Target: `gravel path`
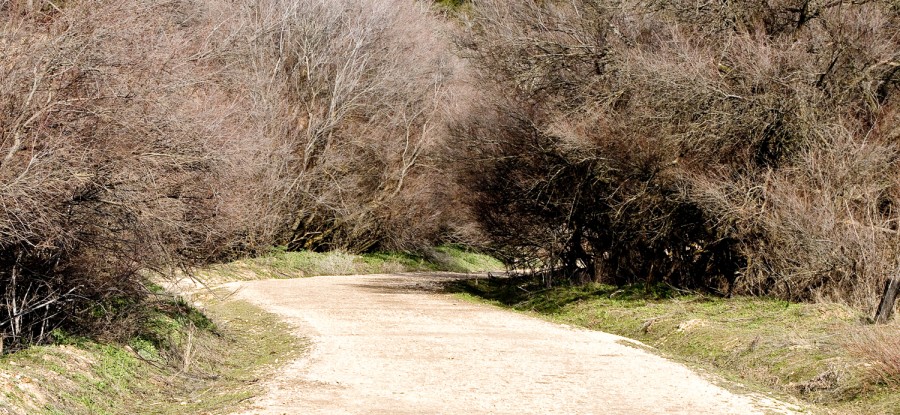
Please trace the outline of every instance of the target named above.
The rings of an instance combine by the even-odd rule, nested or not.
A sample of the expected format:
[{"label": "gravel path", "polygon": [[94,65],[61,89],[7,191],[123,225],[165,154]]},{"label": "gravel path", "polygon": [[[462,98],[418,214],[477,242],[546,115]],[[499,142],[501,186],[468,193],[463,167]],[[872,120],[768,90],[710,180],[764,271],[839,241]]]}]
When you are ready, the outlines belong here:
[{"label": "gravel path", "polygon": [[782,404],[762,398],[736,395],[716,386],[685,367],[639,349],[622,344],[622,337],[560,325],[493,307],[466,302],[436,291],[436,286],[453,275],[369,275],[259,281],[230,284],[239,291],[236,295],[279,315],[312,340],[311,353],[266,380],[268,393],[255,400],[246,414],[690,414],[754,414],[787,412]]}]

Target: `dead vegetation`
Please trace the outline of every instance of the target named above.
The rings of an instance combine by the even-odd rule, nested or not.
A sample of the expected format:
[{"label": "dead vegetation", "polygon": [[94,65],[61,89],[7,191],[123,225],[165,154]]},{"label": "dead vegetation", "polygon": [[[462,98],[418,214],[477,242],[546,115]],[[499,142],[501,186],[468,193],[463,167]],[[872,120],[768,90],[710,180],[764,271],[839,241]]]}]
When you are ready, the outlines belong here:
[{"label": "dead vegetation", "polygon": [[478,0],[459,43],[474,65],[483,93],[473,100],[483,104],[455,122],[455,137],[469,146],[462,152],[471,161],[459,174],[474,194],[472,202],[497,251],[516,264],[543,267],[560,279],[602,281],[615,284],[664,282],[682,288],[773,296],[793,300],[835,300],[873,311],[884,280],[898,271],[898,184],[897,111],[900,100],[900,16],[896,3],[888,1],[849,2],[785,1],[715,3],[587,0],[510,2]]},{"label": "dead vegetation", "polygon": [[257,163],[269,180],[256,185],[269,191],[264,204],[279,217],[277,240],[290,249],[367,251],[373,249],[414,250],[434,241],[442,225],[441,189],[435,185],[441,170],[435,163],[435,152],[444,127],[442,102],[446,101],[452,70],[447,45],[435,36],[441,25],[429,13],[426,5],[410,2],[348,0],[339,2],[271,0],[247,9],[243,20],[257,22],[251,49],[262,80],[266,133],[273,137],[269,153],[264,155],[278,163]]},{"label": "dead vegetation", "polygon": [[871,372],[883,382],[894,387],[900,386],[900,342],[896,337],[897,326],[886,325],[867,330],[860,330],[848,340],[847,349],[859,357],[867,360],[871,365]]},{"label": "dead vegetation", "polygon": [[424,5],[389,2],[247,1],[142,0],[138,2],[90,1],[52,2],[0,1],[0,285],[3,289],[0,324],[7,351],[46,340],[53,329],[65,324],[68,330],[117,334],[148,292],[144,287],[147,274],[171,275],[183,268],[260,252],[279,244],[295,249],[367,251],[377,249],[420,249],[434,244],[447,229],[440,200],[445,191],[432,185],[441,172],[434,164],[435,143],[443,128],[441,102],[445,99],[452,61],[435,34],[440,26]]},{"label": "dead vegetation", "polygon": [[[897,127],[900,116],[900,8],[895,0],[845,1],[782,0],[717,3],[593,0],[537,1],[443,1],[439,12],[429,2],[280,0],[11,1],[0,1],[0,286],[3,290],[0,325],[8,351],[43,339],[60,324],[76,331],[109,331],[141,304],[147,274],[169,275],[180,269],[264,252],[273,246],[320,251],[419,250],[442,242],[488,242],[512,268],[541,270],[546,281],[668,284],[681,289],[774,296],[785,299],[840,301],[866,311],[873,309],[885,278],[898,272],[900,247]],[[455,24],[457,50],[446,38]]]},{"label": "dead vegetation", "polygon": [[[90,6],[17,13],[14,3],[3,5],[0,29],[0,146],[3,156],[0,166],[0,216],[0,276],[4,290],[2,330],[9,346],[40,341],[60,323],[109,322],[116,317],[115,303],[128,303],[144,295],[139,271],[159,272],[199,262],[216,255],[218,242],[212,230],[217,199],[209,183],[216,171],[215,139],[213,125],[192,122],[196,117],[213,116],[182,96],[200,93],[208,76],[199,65],[177,66],[170,62],[186,62],[199,51],[184,42],[206,28],[189,22],[189,10],[175,9],[171,3],[147,1],[138,9],[112,2],[99,2]],[[156,35],[163,28],[169,35]]]}]

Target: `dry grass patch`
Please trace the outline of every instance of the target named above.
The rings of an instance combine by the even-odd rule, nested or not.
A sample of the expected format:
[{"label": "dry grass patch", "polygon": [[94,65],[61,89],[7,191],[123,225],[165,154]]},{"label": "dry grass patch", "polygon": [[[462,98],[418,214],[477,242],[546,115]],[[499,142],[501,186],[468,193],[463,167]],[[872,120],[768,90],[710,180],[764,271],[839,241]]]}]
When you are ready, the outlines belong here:
[{"label": "dry grass patch", "polygon": [[861,328],[850,337],[847,343],[847,349],[859,357],[868,360],[866,367],[870,368],[872,374],[881,379],[884,383],[896,387],[900,386],[900,334],[900,326],[896,320],[891,323]]}]

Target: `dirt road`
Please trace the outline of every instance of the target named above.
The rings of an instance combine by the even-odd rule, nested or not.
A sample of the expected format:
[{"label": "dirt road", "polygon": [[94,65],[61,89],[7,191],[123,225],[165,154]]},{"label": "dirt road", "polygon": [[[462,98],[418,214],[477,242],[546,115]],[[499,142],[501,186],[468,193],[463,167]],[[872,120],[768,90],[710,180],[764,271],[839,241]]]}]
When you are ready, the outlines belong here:
[{"label": "dirt road", "polygon": [[313,341],[309,355],[266,380],[269,392],[255,401],[247,414],[719,414],[779,413],[780,404],[762,398],[736,395],[716,386],[685,367],[623,343],[623,339],[614,335],[571,328],[485,305],[473,304],[435,291],[435,287],[453,276],[427,275],[382,275],[329,277],[236,283],[237,295],[281,316]]}]

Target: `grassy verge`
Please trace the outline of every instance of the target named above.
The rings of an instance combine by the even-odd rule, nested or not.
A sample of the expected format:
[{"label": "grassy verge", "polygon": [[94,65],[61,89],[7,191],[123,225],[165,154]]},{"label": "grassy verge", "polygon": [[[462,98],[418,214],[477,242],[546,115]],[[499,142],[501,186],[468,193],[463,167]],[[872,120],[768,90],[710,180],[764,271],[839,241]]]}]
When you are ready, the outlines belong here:
[{"label": "grassy verge", "polygon": [[199,413],[210,414],[229,413],[242,403],[259,392],[258,375],[266,367],[286,362],[302,352],[304,346],[278,318],[244,302],[215,300],[211,295],[206,311],[208,318],[182,302],[174,301],[157,306],[141,332],[126,345],[106,344],[86,339],[61,336],[59,345],[35,347],[0,358],[0,413],[15,414],[168,414]]},{"label": "grassy verge", "polygon": [[492,271],[503,269],[503,264],[490,256],[475,252],[452,244],[435,248],[427,255],[418,255],[403,253],[377,253],[358,255],[341,252],[316,253],[307,251],[289,252],[282,249],[273,249],[268,255],[214,266],[198,273],[199,279],[209,284],[240,280],[305,277],[321,275],[342,275],[434,271],[461,272],[459,273]]},{"label": "grassy verge", "polygon": [[[229,413],[258,392],[258,376],[268,366],[287,362],[302,352],[304,346],[278,318],[248,303],[222,299],[223,292],[198,291],[191,296],[205,305],[202,313],[181,299],[174,299],[161,288],[153,286],[158,299],[149,301],[140,317],[127,326],[139,327],[127,342],[109,343],[56,333],[57,345],[34,347],[0,358],[0,414],[120,414],[124,413],[163,414],[201,413],[208,414]],[[199,272],[200,279],[208,284],[254,279],[325,275],[384,273],[426,271],[477,272],[504,268],[502,263],[490,257],[455,246],[441,246],[425,256],[391,253],[354,255],[338,252],[325,253],[273,251],[265,256],[214,266]]]},{"label": "grassy verge", "polygon": [[648,290],[643,287],[618,288],[605,285],[572,286],[544,289],[536,282],[526,279],[482,279],[462,282],[452,287],[462,296],[548,317],[556,321],[609,332],[639,340],[674,358],[717,372],[726,378],[760,390],[772,390],[783,396],[790,395],[810,405],[818,412],[844,414],[900,414],[900,372],[895,365],[900,354],[896,339],[900,336],[900,323],[876,326],[864,324],[865,317],[850,308],[836,304],[797,304],[776,300],[744,297],[727,299],[689,293],[680,293],[661,287]]}]

